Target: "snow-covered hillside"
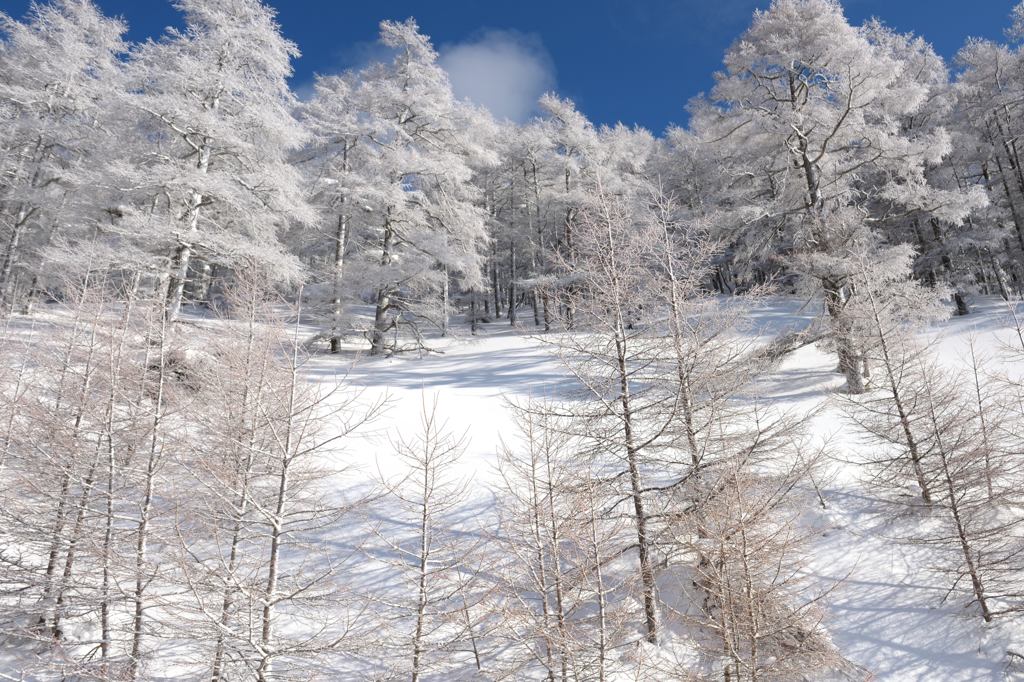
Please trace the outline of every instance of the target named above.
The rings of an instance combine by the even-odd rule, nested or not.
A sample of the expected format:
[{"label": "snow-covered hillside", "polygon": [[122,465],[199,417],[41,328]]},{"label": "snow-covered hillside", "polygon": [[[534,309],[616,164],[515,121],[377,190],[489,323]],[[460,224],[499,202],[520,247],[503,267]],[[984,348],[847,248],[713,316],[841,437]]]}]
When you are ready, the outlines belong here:
[{"label": "snow-covered hillside", "polygon": [[[433,42],[413,17],[379,22],[379,45],[333,45],[335,54],[357,55],[350,67],[301,77],[296,44],[275,10],[284,0],[170,0],[170,26],[150,36],[106,13],[114,0],[34,0],[20,18],[0,10],[0,680],[546,680],[547,682],[818,682],[1024,679],[1024,0],[997,41],[967,39],[954,62],[924,39],[872,19],[853,24],[839,0],[729,0],[761,7],[727,49],[708,89],[689,100],[661,78],[659,97],[676,97],[682,124],[658,132],[588,116],[586,105],[549,92],[519,109],[528,120],[508,120],[463,97],[453,72],[472,64],[490,91],[501,94],[514,84],[491,59]],[[529,43],[534,65],[551,66],[523,25],[484,30],[479,39]],[[685,21],[688,14],[649,0],[644,21]],[[566,14],[540,9],[543,19],[604,15],[581,0]],[[603,39],[570,25],[569,35],[596,45]]]},{"label": "snow-covered hillside", "polygon": [[[434,447],[458,454],[431,479],[438,488],[429,534],[435,545],[429,564],[438,575],[452,567],[466,572],[466,584],[439,598],[428,611],[438,618],[431,636],[458,643],[455,649],[429,650],[424,679],[501,678],[502,670],[525,670],[506,634],[499,591],[507,589],[509,516],[508,454],[528,448],[514,409],[541,400],[580,400],[580,381],[566,362],[559,334],[496,322],[481,325],[476,336],[460,325],[451,336],[427,338],[428,351],[385,358],[366,357],[356,346],[336,355],[315,346],[299,367],[297,380],[319,397],[327,447],[311,446],[312,489],[329,501],[302,508],[303,493],[293,498],[297,513],[317,521],[288,531],[303,543],[282,552],[283,570],[310,577],[330,566],[331,590],[342,595],[318,606],[334,626],[348,629],[353,641],[319,657],[328,678],[359,679],[393,675],[402,669],[411,616],[407,608],[415,588],[417,547],[424,537],[416,515],[417,447],[425,413],[437,413]],[[816,617],[844,662],[801,674],[805,679],[950,680],[1008,680],[1022,676],[1013,655],[1024,643],[1022,624],[1012,616],[983,624],[965,584],[953,584],[938,569],[946,550],[929,541],[928,528],[942,523],[942,511],[915,504],[913,486],[895,496],[878,488],[866,463],[876,448],[849,418],[854,400],[846,393],[832,353],[811,343],[791,352],[734,400],[739,406],[807,416],[806,435],[825,456],[813,475],[798,480],[794,495],[798,534],[808,539],[795,569],[802,584],[815,594]],[[665,632],[657,645],[643,643],[639,595],[634,588],[606,595],[617,610],[619,643],[605,664],[611,679],[679,679],[717,665],[703,653],[688,601],[693,579],[687,560],[661,554],[657,570],[659,612]],[[1001,299],[978,299],[973,314],[934,324],[919,339],[951,372],[963,369],[971,352],[988,360],[989,377],[1019,380],[1024,370],[1013,358],[1019,330]],[[187,396],[194,382],[223,381],[210,361],[246,368],[246,355],[217,356],[237,346],[240,324],[199,315],[188,317],[172,357],[182,363],[168,388],[184,380]],[[805,299],[768,298],[749,310],[743,335],[729,343],[766,342],[813,326],[821,312]],[[44,307],[31,318],[12,318],[10,338],[37,346],[36,364],[61,351],[58,340],[76,328],[66,313]],[[175,566],[172,534],[190,532],[176,519],[179,512],[158,503],[152,509],[157,554],[146,560],[167,579],[187,566]],[[148,643],[161,662],[152,673],[191,677],[200,664],[187,637],[179,634]],[[46,680],[42,645],[20,637],[5,640],[0,671],[16,679],[27,671]],[[630,546],[627,516],[608,537],[624,551],[607,559],[604,580],[627,586],[636,570],[636,552]],[[68,604],[69,642],[94,638],[95,615]],[[171,591],[147,604],[149,617],[161,622],[187,601]],[[175,468],[192,460],[169,454],[155,485],[173,497]],[[301,610],[284,605],[283,632],[302,637]],[[280,332],[301,340],[316,337],[316,328],[280,320]],[[137,532],[130,503],[114,529],[128,540]],[[581,462],[566,469],[568,484],[587,473]],[[340,525],[316,515],[333,507],[342,512]],[[569,534],[580,520],[573,511],[559,531]],[[478,673],[466,643],[467,632],[481,663]],[[228,484],[194,479],[201,491]],[[208,462],[197,476],[220,475]],[[130,571],[118,583],[131,595]],[[16,520],[33,507],[7,510]],[[452,614],[466,619],[468,630],[452,622]],[[369,411],[375,413],[364,423],[350,420]],[[452,593],[464,601],[449,613]],[[885,393],[880,382],[867,395]],[[657,463],[646,471],[655,479]]]},{"label": "snow-covered hillside", "polygon": [[[931,548],[910,542],[918,525],[930,523],[928,513],[905,510],[898,514],[872,490],[868,474],[854,463],[866,446],[843,414],[842,376],[836,373],[834,355],[809,345],[791,354],[759,385],[760,400],[802,413],[820,409],[813,421],[815,437],[829,443],[828,479],[817,482],[827,508],[808,507],[805,522],[815,535],[805,571],[828,591],[825,625],[843,655],[856,665],[851,678],[903,681],[1016,679],[1024,673],[1007,667],[1006,649],[1019,650],[1024,642],[1024,623],[984,626],[964,596],[936,578]],[[437,401],[439,413],[452,431],[466,435],[466,452],[458,465],[474,491],[465,506],[485,530],[496,523],[493,486],[498,483],[497,454],[503,442],[517,439],[509,402],[565,393],[578,387],[541,333],[497,323],[482,326],[479,335],[431,340],[435,353],[379,359],[360,357],[347,363],[330,356],[315,357],[307,370],[310,381],[344,382],[360,391],[365,402],[387,400],[388,408],[380,420],[346,449],[344,461],[360,470],[353,477],[375,483],[383,471],[392,476],[402,470],[391,454],[391,438],[416,426],[424,405]],[[1018,342],[1006,304],[998,299],[978,300],[976,314],[939,323],[927,334],[943,361],[954,367],[963,363],[972,339],[978,352],[996,358],[1007,358],[1007,348]],[[775,299],[752,314],[752,332],[769,336],[806,327],[816,315],[815,307],[802,300]],[[1024,374],[1024,369],[1011,363],[1001,368]],[[381,505],[375,514],[386,519],[389,509]],[[676,582],[664,579],[669,590]]]}]

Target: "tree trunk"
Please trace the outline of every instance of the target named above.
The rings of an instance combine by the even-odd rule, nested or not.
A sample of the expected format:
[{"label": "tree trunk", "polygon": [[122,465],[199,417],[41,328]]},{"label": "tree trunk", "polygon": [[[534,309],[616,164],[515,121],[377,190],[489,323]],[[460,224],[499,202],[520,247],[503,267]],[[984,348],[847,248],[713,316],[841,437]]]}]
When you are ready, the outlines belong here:
[{"label": "tree trunk", "polygon": [[442,282],[441,303],[442,307],[441,314],[441,337],[447,337],[449,332],[450,314],[450,280],[447,266],[442,266]]},{"label": "tree trunk", "polygon": [[[179,238],[179,244],[172,259],[168,282],[166,317],[168,321],[176,321],[179,315],[195,239],[198,237],[200,212],[204,196],[199,190],[193,190],[190,194],[187,210],[185,216],[186,230]],[[197,166],[199,173],[205,175],[208,171],[211,151],[208,141],[200,148]]]},{"label": "tree trunk", "polygon": [[551,618],[548,592],[549,588],[546,568],[547,560],[544,543],[542,539],[541,505],[541,497],[539,493],[536,449],[531,442],[531,474],[530,478],[531,494],[531,528],[533,537],[535,556],[537,564],[535,576],[540,597],[544,649],[544,657],[548,682],[554,682],[553,644],[551,638],[550,622]]},{"label": "tree trunk", "polygon": [[277,597],[281,550],[286,520],[286,514],[291,492],[290,475],[296,436],[297,394],[299,377],[298,348],[297,339],[293,339],[290,369],[290,381],[286,421],[282,426],[283,433],[279,434],[280,466],[274,511],[271,520],[270,547],[267,559],[268,575],[262,601],[260,648],[261,658],[257,671],[257,680],[265,682],[273,677],[272,672],[273,662],[276,655],[274,651],[274,613]]},{"label": "tree trunk", "polygon": [[[129,665],[129,678],[134,681],[138,678],[144,632],[145,604],[145,593],[148,581],[145,571],[146,567],[151,510],[155,494],[155,483],[158,460],[160,452],[160,434],[162,424],[166,366],[166,354],[163,346],[166,334],[165,326],[160,325],[159,368],[154,401],[149,450],[145,472],[143,496],[141,503],[136,539],[134,609],[132,625],[132,642]],[[145,367],[150,366],[147,358]]]},{"label": "tree trunk", "polygon": [[[372,333],[370,356],[377,356],[384,352],[385,336],[391,326],[388,319],[392,305],[392,286],[385,281],[378,289],[375,308],[374,326]],[[392,259],[391,249],[394,236],[390,220],[390,211],[388,211],[385,220],[382,244],[381,266],[385,267],[391,263]]]},{"label": "tree trunk", "polygon": [[344,270],[345,244],[347,239],[348,219],[344,209],[338,217],[335,239],[336,240],[333,267],[331,311],[332,318],[330,334],[330,353],[340,353],[340,331],[343,312],[342,301],[342,286]]},{"label": "tree trunk", "polygon": [[[535,258],[540,255],[534,265],[534,275],[547,275],[547,264],[546,245],[544,237],[544,225],[541,219],[540,192],[536,163],[532,163],[532,181],[534,200],[534,210],[531,217],[536,222],[537,246],[535,250]],[[549,296],[547,285],[541,287],[541,306],[543,310],[544,330],[550,332],[551,325]],[[535,323],[539,325],[540,321],[537,315],[538,296],[536,286],[534,292],[534,305]]]},{"label": "tree trunk", "polygon": [[620,390],[619,400],[622,410],[621,417],[634,512],[643,595],[645,622],[648,642],[657,644],[658,638],[657,611],[655,597],[656,585],[650,552],[645,505],[642,495],[642,482],[639,464],[639,453],[635,440],[628,372],[626,365],[626,351],[623,322],[620,313],[617,317],[617,326],[615,342],[617,354],[617,367]]},{"label": "tree trunk", "polygon": [[515,278],[516,276],[516,260],[515,241],[510,239],[510,246],[509,250],[510,260],[510,269],[508,305],[509,305],[508,314],[508,318],[511,326],[515,326],[517,322],[517,310]]},{"label": "tree trunk", "polygon": [[606,676],[606,662],[608,645],[607,626],[607,608],[603,570],[604,559],[597,533],[597,524],[598,504],[594,494],[594,482],[592,476],[592,472],[588,472],[586,486],[589,533],[590,549],[592,553],[590,558],[593,563],[595,573],[594,578],[595,583],[594,590],[597,601],[598,659],[598,682],[605,682]]},{"label": "tree trunk", "polygon": [[74,573],[74,567],[77,556],[78,544],[82,534],[85,516],[88,510],[89,502],[95,481],[95,475],[99,462],[100,450],[98,445],[95,458],[90,466],[83,483],[83,490],[77,506],[77,512],[68,541],[68,545],[65,555],[63,569],[56,592],[52,629],[53,638],[57,640],[62,638],[61,624],[63,620],[65,597]]},{"label": "tree trunk", "polygon": [[941,459],[947,491],[947,500],[952,518],[957,532],[957,537],[971,583],[973,593],[980,607],[983,620],[987,623],[992,621],[993,616],[989,608],[983,582],[960,510],[960,499],[949,469],[947,453],[943,452],[941,442],[939,455]]},{"label": "tree trunk", "polygon": [[832,322],[832,327],[839,363],[839,369],[844,374],[847,383],[846,388],[848,393],[855,395],[865,393],[865,388],[860,363],[854,347],[848,322],[845,317],[842,287],[829,281],[824,281],[823,285],[826,308]]},{"label": "tree trunk", "polygon": [[640,451],[636,438],[628,362],[627,329],[623,312],[627,305],[624,289],[619,280],[618,265],[615,258],[617,245],[614,237],[612,216],[606,214],[603,218],[606,224],[607,240],[602,246],[607,249],[610,262],[607,267],[611,280],[609,287],[612,298],[610,305],[613,316],[611,333],[613,337],[615,350],[615,369],[619,386],[619,394],[615,400],[621,408],[621,414],[617,415],[621,423],[623,441],[630,484],[630,494],[633,504],[633,516],[637,534],[637,545],[643,596],[646,637],[647,641],[654,644],[658,642],[658,627],[655,578],[650,550],[650,541],[647,528],[648,521],[643,496],[643,486],[640,468]]},{"label": "tree trunk", "polygon": [[496,321],[501,317],[501,302],[499,276],[497,257],[497,248],[496,241],[492,251],[491,268],[492,291],[494,310],[494,316]]},{"label": "tree trunk", "polygon": [[923,469],[922,455],[918,440],[913,432],[909,414],[905,406],[905,402],[901,387],[900,381],[904,374],[903,369],[896,366],[896,360],[890,350],[886,330],[879,314],[875,297],[869,291],[868,300],[872,306],[874,323],[879,336],[879,348],[882,354],[882,362],[888,385],[888,390],[893,400],[908,450],[915,479],[920,489],[923,502],[928,505],[932,504],[931,491]]},{"label": "tree trunk", "polygon": [[[533,318],[535,327],[540,326],[541,321],[540,316],[540,302],[537,287],[533,286],[530,293]],[[530,270],[533,276],[539,275],[535,250],[531,255]]]},{"label": "tree trunk", "polygon": [[[348,227],[348,214],[346,209],[347,197],[343,195],[339,199],[340,207],[335,238],[336,242],[335,247],[333,274],[332,309],[332,324],[330,340],[330,353],[338,353],[340,349],[340,329],[342,313],[342,285],[344,270],[344,261]],[[347,175],[349,171],[349,152],[355,145],[346,139],[342,151],[342,172]]]},{"label": "tree trunk", "polygon": [[567,629],[564,596],[561,555],[561,538],[558,525],[558,515],[555,509],[554,471],[552,465],[550,450],[545,446],[544,452],[546,471],[547,522],[549,535],[548,540],[554,569],[552,577],[555,594],[555,613],[559,639],[561,679],[568,680],[568,669],[569,637]]},{"label": "tree trunk", "polygon": [[428,601],[427,581],[428,575],[428,563],[430,558],[431,550],[429,541],[432,509],[430,504],[431,500],[431,473],[427,464],[423,470],[422,504],[420,518],[419,538],[420,542],[418,562],[417,602],[416,621],[412,644],[412,682],[418,682],[421,673],[423,650],[423,637]]},{"label": "tree trunk", "polygon": [[[842,285],[822,279],[826,308],[831,320],[832,324],[840,370],[847,379],[847,391],[851,394],[862,394],[865,389],[849,326],[843,316],[844,294]],[[815,162],[811,159],[806,138],[800,137],[798,148],[799,152],[798,162],[803,171],[807,190],[806,205],[807,219],[820,222],[826,220],[822,215],[824,200],[821,190],[819,170]],[[790,92],[795,106],[796,99],[794,77],[790,75],[789,80]],[[819,239],[818,249],[827,248],[827,239]]]},{"label": "tree trunk", "polygon": [[11,275],[17,258],[17,254],[25,226],[35,211],[23,207],[19,211],[15,219],[3,259],[0,263],[0,306],[5,306],[11,303],[13,292],[11,288]]}]

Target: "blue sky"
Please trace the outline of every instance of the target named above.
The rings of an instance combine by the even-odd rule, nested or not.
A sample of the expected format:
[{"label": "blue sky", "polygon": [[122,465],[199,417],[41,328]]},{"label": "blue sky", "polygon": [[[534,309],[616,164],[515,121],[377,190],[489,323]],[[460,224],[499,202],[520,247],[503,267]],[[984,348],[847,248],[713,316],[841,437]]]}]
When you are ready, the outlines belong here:
[{"label": "blue sky", "polygon": [[[513,2],[478,0],[273,0],[285,35],[297,43],[304,54],[296,65],[295,88],[306,90],[314,74],[334,72],[373,58],[377,22],[415,16],[424,32],[432,37],[459,93],[482,100],[498,113],[515,118],[528,117],[536,93],[549,88],[573,99],[594,122],[638,124],[660,133],[669,123],[685,123],[684,105],[691,96],[708,89],[726,48],[747,26],[754,8],[765,8],[771,0],[520,0]],[[1015,0],[844,0],[847,15],[855,24],[875,15],[897,29],[923,35],[943,55],[952,56],[968,36],[1001,39]],[[97,0],[105,12],[127,18],[133,40],[161,34],[163,28],[180,20],[168,0]],[[0,10],[21,17],[30,0],[0,0]]]}]

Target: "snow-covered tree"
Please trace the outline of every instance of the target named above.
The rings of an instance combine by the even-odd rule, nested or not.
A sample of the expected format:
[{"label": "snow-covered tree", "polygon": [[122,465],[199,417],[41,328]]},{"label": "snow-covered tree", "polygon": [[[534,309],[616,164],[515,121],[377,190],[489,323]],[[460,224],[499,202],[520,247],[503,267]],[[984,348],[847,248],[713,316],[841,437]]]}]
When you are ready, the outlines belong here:
[{"label": "snow-covered tree", "polygon": [[274,265],[270,270],[277,279],[293,278],[298,272],[297,264],[280,246],[277,235],[292,222],[309,223],[315,218],[304,197],[298,171],[289,162],[289,154],[304,142],[306,133],[291,114],[296,101],[287,84],[298,49],[282,36],[271,9],[258,0],[181,0],[175,4],[184,14],[185,29],[170,29],[163,38],[140,45],[133,52],[128,68],[130,96],[127,103],[140,114],[136,137],[123,185],[130,188],[131,211],[125,218],[125,228],[148,240],[149,247],[168,258],[167,308],[169,320],[177,318],[194,254],[206,262],[230,265],[246,257]]},{"label": "snow-covered tree", "polygon": [[428,39],[412,20],[399,23],[381,22],[381,41],[396,53],[392,63],[372,65],[358,75],[364,90],[365,114],[372,122],[370,162],[362,170],[375,193],[367,202],[373,227],[354,236],[353,250],[358,256],[349,272],[371,291],[375,315],[370,333],[371,354],[380,354],[393,347],[386,335],[406,323],[419,340],[419,325],[425,320],[442,329],[447,315],[448,282],[453,280],[466,291],[479,285],[483,261],[483,246],[486,240],[484,211],[479,207],[472,179],[472,160],[491,157],[484,140],[473,139],[481,124],[481,113],[455,101],[447,78]]},{"label": "snow-covered tree", "polygon": [[954,87],[956,106],[950,117],[950,126],[955,135],[956,150],[949,164],[950,171],[962,185],[984,187],[990,203],[988,208],[972,216],[966,246],[979,263],[980,275],[1005,297],[1011,276],[1019,286],[1024,258],[1024,178],[1019,167],[1020,159],[1016,141],[1020,131],[1017,114],[1020,108],[1020,95],[1024,88],[1021,72],[1021,55],[1019,46],[1004,45],[984,40],[969,40],[956,56],[959,72]]},{"label": "snow-covered tree", "polygon": [[928,104],[928,84],[910,76],[912,62],[870,40],[870,32],[850,26],[836,0],[775,0],[768,10],[756,13],[750,29],[727,51],[724,70],[711,93],[711,103],[697,106],[693,125],[703,139],[721,153],[726,179],[719,202],[727,210],[743,259],[765,254],[817,285],[833,328],[833,340],[849,392],[863,391],[855,340],[843,312],[854,291],[846,264],[850,256],[881,249],[884,242],[873,226],[894,211],[919,212],[957,225],[979,200],[958,190],[942,191],[928,184],[924,171],[949,153],[949,137],[941,128],[909,132],[902,123]]},{"label": "snow-covered tree", "polygon": [[120,71],[119,55],[127,48],[121,38],[127,27],[120,21],[105,17],[90,0],[61,0],[45,4],[33,4],[26,19],[22,23],[0,12],[0,193],[0,303],[9,304],[20,275],[30,288],[40,276],[40,250],[61,232],[90,235],[104,221],[103,206],[97,189],[105,180],[102,172],[118,147],[107,113],[116,106]]},{"label": "snow-covered tree", "polygon": [[330,318],[329,341],[332,352],[339,352],[345,302],[350,298],[344,290],[346,253],[354,231],[365,232],[368,203],[373,199],[374,187],[368,182],[372,177],[367,172],[373,160],[367,156],[373,152],[372,140],[374,119],[360,97],[366,94],[360,87],[355,74],[349,72],[341,75],[317,78],[314,98],[302,108],[302,120],[312,137],[308,147],[299,152],[298,166],[303,169],[312,199],[319,215],[314,239],[303,245],[300,252],[306,255],[312,250],[314,260],[324,264],[325,278],[329,286]]}]

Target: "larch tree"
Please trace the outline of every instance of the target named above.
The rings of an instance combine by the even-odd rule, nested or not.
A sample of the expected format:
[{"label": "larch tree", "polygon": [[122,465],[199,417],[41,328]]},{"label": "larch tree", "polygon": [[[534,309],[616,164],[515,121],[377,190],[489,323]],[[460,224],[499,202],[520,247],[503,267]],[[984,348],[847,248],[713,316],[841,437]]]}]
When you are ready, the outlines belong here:
[{"label": "larch tree", "polygon": [[[715,492],[703,503],[700,534],[691,533],[683,546],[705,558],[697,566],[689,601],[691,612],[683,617],[702,629],[701,651],[713,676],[720,669],[722,679],[734,682],[768,679],[800,679],[809,669],[818,674],[843,668],[843,661],[833,645],[824,626],[824,602],[829,590],[808,580],[804,570],[810,533],[798,522],[808,504],[795,489],[810,476],[814,461],[803,459],[794,448],[791,426],[755,415],[751,434],[760,439],[760,453],[751,453],[751,459],[732,458],[716,471]],[[775,466],[759,471],[753,460],[766,456],[773,459]]]},{"label": "larch tree", "polygon": [[879,266],[879,258],[862,258],[856,261],[860,270],[853,281],[860,294],[847,312],[861,340],[861,354],[875,369],[869,387],[877,390],[851,402],[857,407],[855,420],[872,435],[876,442],[888,444],[889,449],[879,449],[871,462],[879,476],[875,483],[881,487],[915,485],[917,494],[925,504],[932,504],[933,495],[924,460],[930,448],[929,439],[919,431],[920,422],[917,366],[910,361],[913,356],[922,352],[911,335],[926,331],[928,324],[948,316],[933,293],[909,277],[913,253],[908,245],[886,253],[896,261]]},{"label": "larch tree", "polygon": [[162,39],[137,46],[129,62],[129,105],[139,114],[129,178],[122,180],[130,190],[130,210],[124,218],[130,230],[151,237],[150,247],[168,258],[166,287],[168,319],[177,318],[195,255],[206,262],[230,266],[244,257],[274,264],[273,274],[281,280],[296,276],[298,265],[279,243],[278,235],[290,222],[309,223],[316,217],[303,196],[300,174],[289,162],[289,154],[303,143],[307,135],[293,116],[295,100],[286,82],[292,72],[291,60],[299,55],[296,46],[281,36],[273,11],[258,0],[180,0],[175,6],[184,13],[185,29],[170,29]]},{"label": "larch tree", "polygon": [[377,191],[369,205],[375,229],[363,234],[353,248],[360,256],[350,272],[373,290],[369,294],[374,306],[374,320],[368,334],[373,355],[401,349],[386,336],[404,325],[413,333],[417,348],[423,345],[420,328],[425,321],[442,330],[446,324],[450,281],[467,290],[479,285],[486,239],[484,211],[478,206],[476,189],[472,184],[472,160],[492,158],[484,140],[476,141],[474,135],[486,118],[478,111],[455,100],[446,74],[437,62],[437,52],[411,19],[402,23],[381,22],[381,42],[396,54],[391,64],[373,64],[358,75],[366,91],[367,113],[375,126],[369,138],[374,148],[365,172]]},{"label": "larch tree", "polygon": [[585,399],[573,410],[575,429],[589,438],[593,448],[602,452],[617,479],[623,483],[619,498],[610,506],[617,511],[621,507],[635,524],[638,573],[642,591],[644,631],[648,642],[657,643],[660,631],[655,567],[656,561],[648,485],[652,455],[676,415],[674,410],[664,408],[675,401],[665,393],[655,365],[665,346],[642,318],[651,293],[650,268],[657,242],[652,227],[637,219],[635,195],[616,196],[604,189],[599,175],[595,199],[573,220],[574,241],[572,261],[562,260],[562,267],[572,274],[572,286],[563,290],[567,307],[573,314],[563,318],[565,332],[552,339],[564,364],[580,382]]},{"label": "larch tree", "polygon": [[311,135],[309,145],[298,152],[298,165],[303,170],[311,197],[319,216],[312,238],[304,239],[299,252],[320,265],[327,290],[329,327],[326,335],[332,352],[337,353],[340,349],[345,304],[355,296],[346,291],[345,268],[347,253],[354,232],[365,233],[368,202],[372,201],[374,188],[368,181],[373,177],[366,173],[371,161],[373,120],[360,96],[365,97],[367,91],[360,87],[355,73],[349,72],[341,75],[317,78],[314,97],[301,109],[301,119]]},{"label": "larch tree", "polygon": [[412,436],[401,436],[393,442],[394,457],[402,466],[398,475],[382,476],[383,498],[390,503],[387,520],[373,531],[380,541],[366,548],[379,566],[389,572],[388,585],[370,598],[386,621],[387,638],[379,640],[377,656],[392,676],[408,677],[415,682],[439,675],[455,675],[471,667],[481,672],[491,662],[482,660],[472,611],[480,599],[482,535],[473,518],[460,518],[470,500],[470,478],[461,474],[458,466],[467,444],[465,438],[452,434],[439,412],[436,398],[430,403],[424,397],[417,430]]},{"label": "larch tree", "polygon": [[969,586],[972,600],[985,622],[1019,609],[1021,543],[1021,518],[1008,510],[1018,506],[1022,471],[1012,451],[1019,438],[1019,423],[1013,412],[1012,394],[1002,392],[971,341],[966,355],[970,361],[966,367],[950,366],[908,332],[921,331],[922,322],[935,318],[935,307],[913,282],[883,280],[875,288],[864,287],[864,296],[858,305],[874,339],[868,352],[876,358],[881,375],[877,390],[851,399],[846,413],[874,448],[864,463],[873,484],[891,504],[907,504],[908,488],[912,503],[924,502],[922,513],[930,515],[936,523],[918,525],[901,539],[932,548],[936,559],[933,565],[949,586],[947,595]]},{"label": "larch tree", "polygon": [[502,447],[498,467],[501,480],[497,493],[501,533],[497,539],[502,555],[498,567],[501,618],[496,635],[512,649],[506,664],[519,675],[537,673],[549,680],[589,679],[606,680],[625,672],[626,667],[616,650],[633,635],[636,606],[631,594],[636,586],[635,574],[623,574],[610,567],[631,534],[628,517],[605,514],[606,507],[616,499],[615,486],[606,479],[603,458],[565,422],[562,406],[553,401],[533,400],[516,406],[516,445]]},{"label": "larch tree", "polygon": [[33,4],[27,19],[21,23],[0,12],[0,149],[3,155],[0,164],[0,301],[9,306],[20,275],[24,276],[30,289],[41,274],[39,252],[57,232],[85,228],[86,233],[103,219],[102,208],[96,204],[96,185],[105,182],[102,171],[116,149],[107,115],[118,95],[120,70],[119,56],[127,49],[121,35],[128,29],[121,21],[105,17],[90,0],[62,0],[49,4]]},{"label": "larch tree", "polygon": [[268,278],[253,266],[227,294],[238,317],[214,338],[206,338],[207,357],[220,361],[200,363],[195,372],[198,387],[190,423],[204,437],[192,439],[178,453],[176,486],[178,503],[172,543],[175,567],[164,580],[175,585],[187,598],[167,601],[163,627],[191,643],[185,665],[215,680],[233,679],[239,675],[263,680],[307,674],[321,666],[343,666],[351,651],[354,628],[344,579],[345,567],[355,552],[335,552],[325,538],[341,532],[341,523],[362,498],[339,500],[331,486],[342,467],[328,466],[325,454],[381,412],[382,402],[357,402],[357,397],[341,386],[323,389],[304,380],[303,367],[306,356],[294,325],[289,333],[274,308],[282,303],[266,286]]},{"label": "larch tree", "polygon": [[864,391],[858,352],[844,310],[854,292],[846,264],[848,256],[877,248],[882,239],[872,225],[896,208],[904,212],[922,211],[956,225],[964,220],[972,202],[959,191],[941,191],[929,185],[924,171],[949,153],[949,137],[940,127],[925,134],[908,134],[901,122],[927,104],[928,86],[908,76],[908,62],[872,43],[865,31],[850,26],[836,0],[775,0],[767,11],[758,11],[750,28],[725,54],[725,70],[719,74],[709,104],[697,107],[694,125],[708,145],[731,150],[723,153],[727,182],[721,201],[745,241],[769,252],[819,289],[832,329],[833,343],[850,393]]}]

